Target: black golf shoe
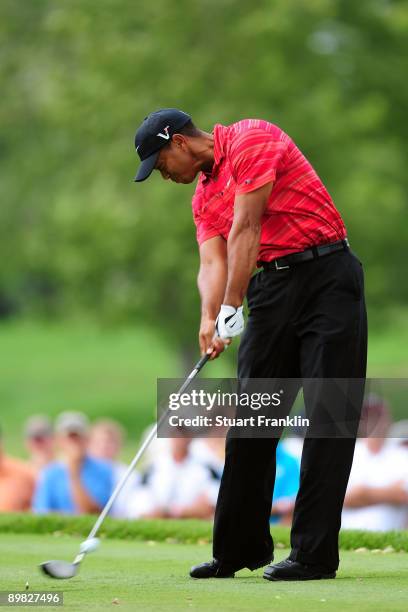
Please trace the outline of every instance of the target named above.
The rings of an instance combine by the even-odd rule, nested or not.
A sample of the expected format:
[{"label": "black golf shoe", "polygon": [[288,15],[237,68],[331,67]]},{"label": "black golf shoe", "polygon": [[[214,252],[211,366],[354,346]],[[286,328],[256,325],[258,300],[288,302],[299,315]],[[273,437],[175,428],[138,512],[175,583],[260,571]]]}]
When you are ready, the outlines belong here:
[{"label": "black golf shoe", "polygon": [[336,577],[336,571],[331,572],[320,566],[308,565],[292,560],[288,558],[276,564],[268,566],[265,570],[263,576],[266,579],[272,581],[284,581],[332,579]]},{"label": "black golf shoe", "polygon": [[191,568],[190,572],[190,576],[194,578],[234,578],[235,572],[245,568],[246,567],[252,571],[265,566],[273,560],[273,556],[269,555],[265,560],[238,566],[222,565],[218,560],[214,559],[210,562],[206,562],[198,565]]},{"label": "black golf shoe", "polygon": [[235,574],[232,568],[223,567],[217,560],[214,559],[210,562],[205,562],[198,565],[192,567],[190,571],[190,576],[194,578],[198,578],[202,579],[207,578],[233,578]]}]

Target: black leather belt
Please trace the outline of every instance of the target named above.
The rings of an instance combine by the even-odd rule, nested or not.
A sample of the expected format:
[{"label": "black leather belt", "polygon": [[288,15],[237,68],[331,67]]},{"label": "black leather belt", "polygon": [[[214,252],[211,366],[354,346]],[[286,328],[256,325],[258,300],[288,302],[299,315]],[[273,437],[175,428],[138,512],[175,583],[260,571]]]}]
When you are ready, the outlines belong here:
[{"label": "black leather belt", "polygon": [[302,263],[328,255],[336,251],[349,249],[349,242],[347,238],[328,244],[314,246],[302,252],[295,253],[266,262],[260,261],[258,264],[266,270],[280,270],[289,268],[294,265]]}]

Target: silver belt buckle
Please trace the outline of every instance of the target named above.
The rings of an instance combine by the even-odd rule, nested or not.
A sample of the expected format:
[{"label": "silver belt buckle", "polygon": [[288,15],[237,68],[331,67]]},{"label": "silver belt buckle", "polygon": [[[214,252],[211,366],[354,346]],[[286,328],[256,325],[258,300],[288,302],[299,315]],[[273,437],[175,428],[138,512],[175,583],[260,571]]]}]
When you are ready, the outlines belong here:
[{"label": "silver belt buckle", "polygon": [[290,269],[288,268],[291,266],[286,265],[288,266],[279,266],[277,260],[275,260],[275,266],[276,270]]}]

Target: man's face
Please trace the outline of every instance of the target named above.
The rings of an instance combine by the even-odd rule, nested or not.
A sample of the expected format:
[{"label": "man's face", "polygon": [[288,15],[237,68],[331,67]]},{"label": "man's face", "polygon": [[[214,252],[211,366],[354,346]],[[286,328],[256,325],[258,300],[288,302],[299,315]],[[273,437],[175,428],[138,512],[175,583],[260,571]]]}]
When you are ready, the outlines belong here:
[{"label": "man's face", "polygon": [[53,453],[54,449],[54,438],[50,435],[45,435],[39,434],[37,435],[29,436],[26,440],[26,446],[30,454]]},{"label": "man's face", "polygon": [[121,449],[121,441],[119,435],[115,435],[113,431],[100,427],[99,428],[95,427],[91,432],[89,439],[88,450],[91,455],[98,458],[112,460],[116,459]]},{"label": "man's face", "polygon": [[200,170],[199,166],[191,149],[187,140],[181,135],[174,135],[172,141],[165,147],[161,150],[157,159],[155,167],[161,174],[163,179],[185,184],[192,183]]},{"label": "man's face", "polygon": [[58,441],[59,447],[64,455],[70,456],[73,454],[79,456],[84,456],[86,452],[87,442],[87,436],[81,433],[73,432],[61,433],[58,437]]}]

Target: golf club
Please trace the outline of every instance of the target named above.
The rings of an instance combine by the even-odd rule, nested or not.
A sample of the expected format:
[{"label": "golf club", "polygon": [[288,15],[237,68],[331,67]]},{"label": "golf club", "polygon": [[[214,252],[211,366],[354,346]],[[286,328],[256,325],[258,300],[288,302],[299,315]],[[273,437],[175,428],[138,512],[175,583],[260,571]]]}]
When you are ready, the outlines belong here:
[{"label": "golf club", "polygon": [[[52,560],[44,562],[39,566],[44,573],[49,576],[56,579],[69,579],[73,577],[77,574],[80,565],[87,553],[94,551],[97,547],[99,542],[96,535],[102,523],[107,515],[133,470],[152,441],[156,437],[159,426],[166,416],[168,411],[166,411],[159,420],[148,435],[126,471],[118,483],[95,523],[86,540],[81,544],[79,552],[72,563],[59,560]],[[177,394],[181,395],[188,387],[191,382],[197,375],[210,358],[210,354],[205,354],[197,363],[180,388]]]}]

